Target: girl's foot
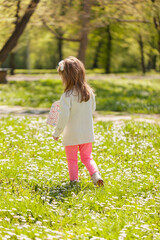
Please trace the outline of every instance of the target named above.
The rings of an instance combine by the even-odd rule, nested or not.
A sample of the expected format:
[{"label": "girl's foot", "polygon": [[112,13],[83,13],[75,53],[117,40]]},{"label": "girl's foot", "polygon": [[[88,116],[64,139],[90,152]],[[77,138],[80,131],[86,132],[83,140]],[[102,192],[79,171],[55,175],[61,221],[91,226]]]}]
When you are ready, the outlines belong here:
[{"label": "girl's foot", "polygon": [[95,186],[100,186],[98,187],[104,186],[104,182],[102,178],[101,177],[100,173],[99,172],[95,172],[91,177],[92,180]]},{"label": "girl's foot", "polygon": [[70,180],[70,185],[73,186],[77,185],[79,182],[79,180]]}]

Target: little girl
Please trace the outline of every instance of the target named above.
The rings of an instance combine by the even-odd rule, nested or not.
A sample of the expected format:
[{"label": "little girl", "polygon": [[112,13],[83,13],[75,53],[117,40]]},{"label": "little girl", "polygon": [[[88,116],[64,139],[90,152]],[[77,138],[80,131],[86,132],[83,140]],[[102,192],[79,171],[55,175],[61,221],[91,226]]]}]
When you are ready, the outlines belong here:
[{"label": "little girl", "polygon": [[92,112],[95,111],[95,97],[91,88],[87,83],[85,79],[85,69],[83,63],[75,57],[69,57],[59,62],[58,67],[58,71],[62,79],[64,87],[64,93],[60,99],[60,112],[58,122],[53,135],[54,140],[58,140],[61,133],[64,131],[62,144],[65,146],[66,158],[67,158],[70,182],[74,182],[78,181],[78,150],[79,150],[82,163],[85,165],[88,170],[95,186],[103,186],[103,180],[101,177],[96,164],[92,157],[92,142],[94,142],[93,121],[92,116]]}]

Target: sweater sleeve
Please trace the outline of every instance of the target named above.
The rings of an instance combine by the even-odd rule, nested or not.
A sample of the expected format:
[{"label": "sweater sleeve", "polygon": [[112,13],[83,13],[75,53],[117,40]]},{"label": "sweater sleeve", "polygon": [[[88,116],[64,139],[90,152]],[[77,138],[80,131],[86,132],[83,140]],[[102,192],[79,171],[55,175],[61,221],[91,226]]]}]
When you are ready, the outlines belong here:
[{"label": "sweater sleeve", "polygon": [[66,97],[65,94],[63,94],[60,99],[60,112],[59,117],[55,130],[52,135],[55,137],[59,137],[60,135],[63,131],[67,122],[68,122],[69,117],[70,113],[70,97]]},{"label": "sweater sleeve", "polygon": [[96,108],[95,95],[93,93],[92,98],[92,112],[95,112]]}]

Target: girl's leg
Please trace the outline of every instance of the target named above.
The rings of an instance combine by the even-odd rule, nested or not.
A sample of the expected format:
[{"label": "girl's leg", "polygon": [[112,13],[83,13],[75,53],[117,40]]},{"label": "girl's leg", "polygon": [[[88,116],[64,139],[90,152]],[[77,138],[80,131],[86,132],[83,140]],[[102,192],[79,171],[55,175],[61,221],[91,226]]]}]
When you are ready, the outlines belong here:
[{"label": "girl's leg", "polygon": [[95,162],[92,157],[92,143],[87,143],[83,144],[80,144],[79,147],[81,159],[82,163],[85,165],[89,172],[91,176],[96,172],[98,172],[98,168]]},{"label": "girl's leg", "polygon": [[68,163],[69,176],[71,181],[78,180],[78,145],[73,145],[75,146],[65,146],[65,150]]}]

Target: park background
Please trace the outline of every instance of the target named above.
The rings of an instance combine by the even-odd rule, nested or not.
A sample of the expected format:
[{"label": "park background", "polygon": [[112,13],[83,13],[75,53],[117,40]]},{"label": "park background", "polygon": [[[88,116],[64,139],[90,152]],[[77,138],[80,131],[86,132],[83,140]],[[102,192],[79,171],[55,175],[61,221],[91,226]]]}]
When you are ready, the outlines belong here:
[{"label": "park background", "polygon": [[62,1],[48,1],[44,0],[29,2],[31,1],[2,1],[0,9],[1,14],[0,49],[1,47],[0,57],[0,61],[3,67],[8,67],[14,69],[55,69],[60,60],[70,55],[76,56],[85,63],[87,69],[101,69],[98,71],[107,73],[114,72],[139,72],[160,71],[160,20],[159,18],[160,4],[159,0],[133,1],[135,0],[123,1],[116,0],[114,1],[101,0],[83,1],[78,0],[74,1],[70,0]]},{"label": "park background", "polygon": [[[0,0],[0,11],[0,134],[0,239],[23,239],[27,240],[54,239],[128,240],[133,239],[160,240],[160,174],[160,29],[160,0],[54,0]],[[87,171],[79,159],[79,174],[80,182],[74,186],[70,186],[66,159],[61,140],[55,143],[51,135],[53,128],[45,123],[52,103],[60,98],[64,90],[56,69],[58,62],[68,56],[76,56],[85,64],[87,80],[95,91],[97,108],[94,114],[94,128],[96,141],[93,145],[93,157],[97,163],[105,183],[104,188],[95,188]]]}]

